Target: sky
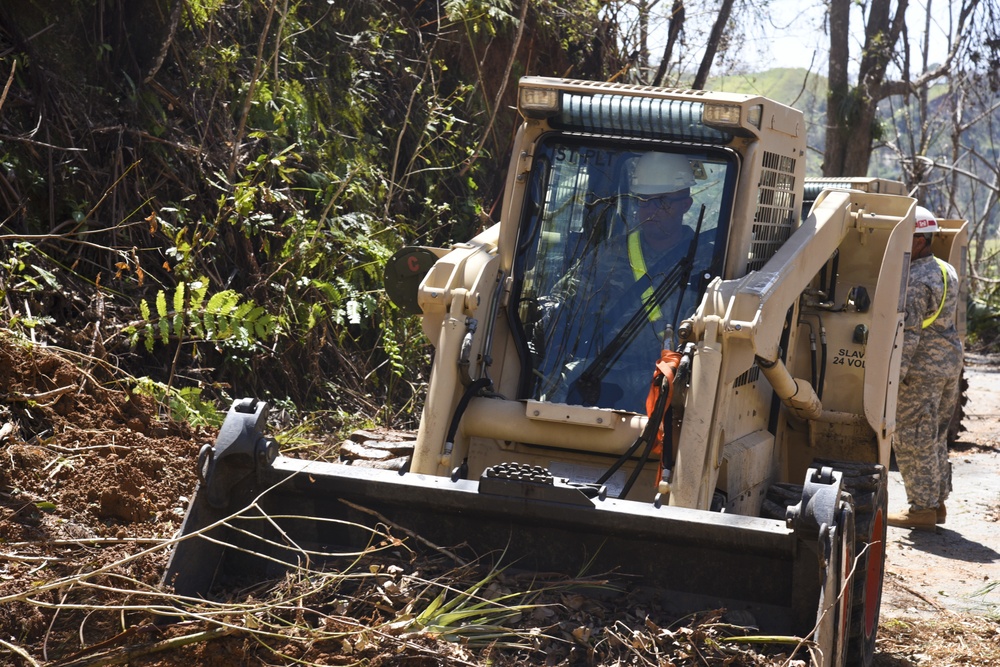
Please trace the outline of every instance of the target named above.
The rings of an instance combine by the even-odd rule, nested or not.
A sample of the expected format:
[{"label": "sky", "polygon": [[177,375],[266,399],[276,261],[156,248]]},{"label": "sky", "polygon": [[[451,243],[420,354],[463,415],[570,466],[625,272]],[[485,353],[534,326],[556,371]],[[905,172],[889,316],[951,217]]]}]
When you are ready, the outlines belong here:
[{"label": "sky", "polygon": [[[736,57],[746,64],[746,71],[758,71],[775,67],[807,68],[825,75],[828,56],[828,39],[825,26],[825,3],[821,0],[770,0],[768,18],[760,24],[747,36],[746,45]],[[942,61],[947,53],[950,0],[911,0],[907,12],[907,23],[910,29],[911,57],[914,63],[913,69],[918,69],[923,42],[926,6],[931,3],[933,20],[930,29],[930,63]],[[859,58],[863,39],[863,22],[860,6],[855,2],[852,6],[851,25],[857,34],[851,43],[852,58]],[[653,53],[662,53],[662,44],[666,38],[665,22],[654,38]],[[688,21],[714,21],[714,15],[698,17],[688,15]],[[662,40],[656,39],[662,31]]]},{"label": "sky", "polygon": [[[778,64],[785,67],[808,67],[812,61],[814,70],[819,63],[824,67],[828,56],[828,37],[825,32],[823,5],[813,0],[771,0],[773,26],[767,26],[771,33],[759,43],[763,48],[746,50],[760,53],[759,65]],[[948,0],[936,0],[931,3],[932,23],[930,27],[930,62],[940,62],[946,56],[948,47],[947,37],[949,4]],[[918,55],[922,50],[927,0],[919,0],[910,3],[907,12],[907,21],[910,31],[910,43],[911,57],[918,63]],[[856,32],[851,44],[852,57],[860,54],[863,38],[863,22],[860,5],[852,4],[851,24]]]}]

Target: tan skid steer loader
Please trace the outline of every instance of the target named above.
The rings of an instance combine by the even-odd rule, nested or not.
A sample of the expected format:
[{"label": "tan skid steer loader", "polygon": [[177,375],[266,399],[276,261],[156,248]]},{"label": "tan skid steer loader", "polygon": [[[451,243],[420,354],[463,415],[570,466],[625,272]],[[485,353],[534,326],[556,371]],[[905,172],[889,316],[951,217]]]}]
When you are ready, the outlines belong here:
[{"label": "tan skid steer loader", "polygon": [[450,249],[404,247],[388,264],[385,290],[404,311],[419,314],[435,355],[415,448],[406,470],[392,471],[282,457],[266,429],[267,405],[251,398],[234,403],[215,445],[204,447],[198,462],[200,481],[165,579],[185,596],[215,596],[308,559],[311,564],[373,538],[362,527],[383,520],[441,546],[463,544],[479,556],[519,568],[571,573],[615,571],[678,613],[722,607],[740,612],[762,631],[809,638],[822,665],[869,664],[872,659],[884,564],[886,473],[894,424],[905,287],[915,202],[908,196],[839,188],[823,191],[802,221],[806,131],[802,113],[762,97],[530,77],[520,81],[519,110],[524,119],[511,159],[501,222]]}]

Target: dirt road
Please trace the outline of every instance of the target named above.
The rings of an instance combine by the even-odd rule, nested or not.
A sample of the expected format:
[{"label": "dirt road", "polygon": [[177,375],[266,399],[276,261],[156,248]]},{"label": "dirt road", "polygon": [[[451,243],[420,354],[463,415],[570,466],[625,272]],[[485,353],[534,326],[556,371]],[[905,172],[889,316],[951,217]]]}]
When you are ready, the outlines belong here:
[{"label": "dirt road", "polygon": [[[887,550],[887,569],[882,605],[882,619],[901,617],[928,617],[950,612],[994,616],[1000,613],[1000,458],[1000,366],[997,359],[967,355],[966,374],[970,384],[965,423],[967,430],[951,453],[954,490],[949,500],[947,522],[934,533],[889,527]],[[890,472],[889,509],[894,512],[906,507],[906,496],[899,472],[895,469]]]}]

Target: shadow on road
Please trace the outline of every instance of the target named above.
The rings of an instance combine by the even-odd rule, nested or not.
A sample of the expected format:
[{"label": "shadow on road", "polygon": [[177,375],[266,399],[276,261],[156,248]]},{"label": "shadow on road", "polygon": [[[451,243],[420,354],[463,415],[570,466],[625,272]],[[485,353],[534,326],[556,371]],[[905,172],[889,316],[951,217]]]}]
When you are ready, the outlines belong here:
[{"label": "shadow on road", "polygon": [[985,545],[968,539],[959,533],[950,529],[939,527],[935,534],[928,531],[912,530],[908,537],[901,537],[899,543],[924,552],[933,554],[943,558],[981,563],[992,563],[1000,561],[1000,553]]}]

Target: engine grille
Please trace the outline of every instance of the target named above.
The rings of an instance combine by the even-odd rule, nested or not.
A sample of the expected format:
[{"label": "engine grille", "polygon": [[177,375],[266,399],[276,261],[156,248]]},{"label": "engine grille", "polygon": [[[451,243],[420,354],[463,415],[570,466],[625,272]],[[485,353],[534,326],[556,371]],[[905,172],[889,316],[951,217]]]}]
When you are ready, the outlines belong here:
[{"label": "engine grille", "polygon": [[798,219],[798,215],[795,192],[795,175],[796,159],[771,153],[765,151],[759,185],[757,206],[753,228],[753,234],[747,266],[747,272],[760,269],[790,236]]}]

